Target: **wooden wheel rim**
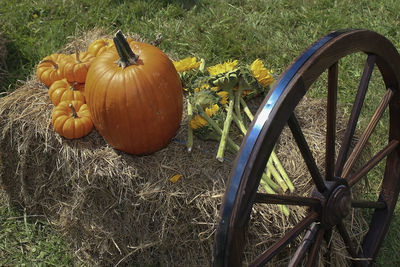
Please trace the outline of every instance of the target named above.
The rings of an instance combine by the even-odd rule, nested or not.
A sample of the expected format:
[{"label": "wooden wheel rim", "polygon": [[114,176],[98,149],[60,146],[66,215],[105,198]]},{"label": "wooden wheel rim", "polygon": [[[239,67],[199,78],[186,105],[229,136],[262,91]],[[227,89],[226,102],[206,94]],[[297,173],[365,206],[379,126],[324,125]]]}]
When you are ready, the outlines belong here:
[{"label": "wooden wheel rim", "polygon": [[[374,32],[365,30],[346,30],[333,32],[317,41],[295,60],[281,76],[269,93],[258,111],[247,135],[244,140],[231,172],[221,211],[221,217],[217,232],[214,253],[214,266],[240,265],[241,259],[239,255],[243,248],[244,233],[263,169],[279,134],[288,120],[297,104],[316,79],[335,62],[348,55],[357,52],[363,52],[376,55],[375,63],[379,68],[386,86],[394,91],[394,96],[389,106],[390,114],[390,127],[389,140],[400,140],[400,132],[399,127],[394,127],[394,118],[400,116],[399,98],[398,90],[400,78],[400,57],[397,51],[386,38]],[[364,247],[364,254],[374,258],[387,230],[399,192],[398,184],[393,177],[400,178],[400,162],[398,153],[392,153],[388,159],[385,174],[386,186],[384,183],[380,198],[385,200],[387,207],[383,212],[376,211],[370,225],[376,224],[378,219],[382,225],[381,230],[366,234],[365,240],[378,239],[378,242]]]}]

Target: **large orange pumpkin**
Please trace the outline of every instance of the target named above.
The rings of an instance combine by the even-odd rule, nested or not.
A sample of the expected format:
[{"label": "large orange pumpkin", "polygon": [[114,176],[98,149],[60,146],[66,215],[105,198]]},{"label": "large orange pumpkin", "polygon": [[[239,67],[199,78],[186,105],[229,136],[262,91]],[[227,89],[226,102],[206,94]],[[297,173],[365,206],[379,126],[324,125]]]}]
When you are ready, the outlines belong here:
[{"label": "large orange pumpkin", "polygon": [[148,154],[159,150],[168,144],[176,133],[181,121],[183,100],[181,82],[173,64],[168,57],[159,49],[149,44],[132,41],[128,43],[122,33],[119,30],[114,39],[116,49],[111,49],[98,56],[92,63],[87,75],[85,87],[85,93],[87,104],[90,110],[95,127],[108,143],[115,148],[131,154]]}]

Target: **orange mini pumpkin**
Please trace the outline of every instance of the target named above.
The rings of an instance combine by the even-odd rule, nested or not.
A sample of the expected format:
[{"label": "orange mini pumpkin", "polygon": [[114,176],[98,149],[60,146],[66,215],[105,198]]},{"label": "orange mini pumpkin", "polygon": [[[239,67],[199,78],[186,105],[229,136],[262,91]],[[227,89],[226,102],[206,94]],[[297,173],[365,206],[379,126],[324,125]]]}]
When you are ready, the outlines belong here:
[{"label": "orange mini pumpkin", "polygon": [[111,39],[106,39],[102,38],[94,41],[90,44],[88,48],[88,52],[95,56],[101,55],[102,53],[106,51],[110,48],[114,46],[113,40]]},{"label": "orange mini pumpkin", "polygon": [[68,57],[68,55],[62,54],[52,54],[48,56],[42,59],[42,60],[38,65],[36,70],[37,76],[41,82],[42,82],[48,87],[54,82],[63,78],[64,76],[64,67],[65,61]]},{"label": "orange mini pumpkin", "polygon": [[79,89],[76,82],[72,83],[69,83],[65,78],[54,82],[50,87],[48,93],[50,99],[52,103],[56,106],[61,102],[64,101],[79,100],[78,101],[86,102],[83,94]]},{"label": "orange mini pumpkin", "polygon": [[93,124],[91,118],[90,113],[86,104],[81,101],[72,100],[74,101],[65,101],[61,102],[53,109],[52,116],[52,121],[53,129],[59,134],[64,137],[68,139],[80,138],[87,135],[91,132],[93,128]]},{"label": "orange mini pumpkin", "polygon": [[67,82],[72,82],[85,83],[87,73],[91,63],[94,58],[95,58],[91,53],[87,52],[77,52],[74,54],[70,55],[68,59],[65,61],[64,70],[64,77],[69,81]]},{"label": "orange mini pumpkin", "polygon": [[161,50],[149,44],[132,41],[128,43],[122,33],[119,30],[114,39],[116,50],[110,49],[95,59],[92,63],[87,76],[85,87],[86,100],[91,113],[93,122],[97,130],[111,146],[128,153],[135,154],[148,154],[159,150],[168,144],[178,130],[181,121],[183,104],[182,88],[180,79],[172,62]]}]

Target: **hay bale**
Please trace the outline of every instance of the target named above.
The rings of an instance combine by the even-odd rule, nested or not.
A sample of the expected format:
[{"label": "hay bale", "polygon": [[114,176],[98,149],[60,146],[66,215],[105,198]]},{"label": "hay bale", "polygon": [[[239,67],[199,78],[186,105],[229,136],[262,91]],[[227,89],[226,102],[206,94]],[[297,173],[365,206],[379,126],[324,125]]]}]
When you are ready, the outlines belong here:
[{"label": "hay bale", "polygon": [[[0,153],[0,165],[1,183],[8,195],[10,203],[25,207],[29,213],[44,214],[73,245],[76,257],[84,263],[101,266],[138,264],[147,265],[206,266],[210,264],[215,231],[222,198],[226,188],[226,181],[234,155],[227,153],[228,160],[222,163],[215,160],[217,143],[196,140],[197,147],[189,155],[183,143],[186,137],[187,119],[184,115],[178,135],[167,147],[151,155],[139,157],[122,153],[111,148],[95,130],[87,136],[78,140],[66,140],[53,132],[50,121],[52,105],[47,95],[47,88],[34,75],[19,88],[0,99],[0,142],[2,149]],[[298,221],[305,214],[303,209],[293,209],[289,220],[283,219],[276,206],[255,207],[253,214],[254,222],[250,226],[252,244],[258,244],[248,251],[245,257],[250,257],[263,251],[277,235]],[[316,148],[323,149],[325,140],[323,125],[319,119],[324,120],[319,108],[324,109],[324,103],[314,100],[313,104],[302,105],[299,111],[302,118],[315,118],[302,122],[311,134]],[[302,179],[307,172],[299,152],[282,150],[278,143],[278,154],[300,194],[311,187]],[[78,40],[79,48],[85,48],[93,40],[101,36],[101,31],[95,31]],[[280,144],[290,143],[290,137],[286,130],[280,138]],[[170,183],[169,178],[176,174],[182,174],[183,178],[178,183]],[[60,52],[73,52],[73,45],[69,44]],[[322,165],[323,153],[317,154],[317,163]],[[338,125],[345,122],[338,118]]]},{"label": "hay bale", "polygon": [[[1,100],[1,124],[2,134],[1,143],[2,183],[10,197],[10,201],[26,207],[29,212],[44,214],[65,233],[76,246],[78,256],[97,265],[112,265],[130,254],[130,261],[153,264],[171,262],[180,262],[180,255],[184,255],[185,247],[199,248],[199,242],[208,242],[207,238],[212,234],[212,228],[207,224],[213,224],[218,211],[218,203],[223,192],[225,175],[229,170],[229,164],[218,164],[213,156],[198,149],[191,154],[186,154],[184,146],[177,142],[173,142],[166,148],[150,156],[135,157],[115,150],[108,146],[96,131],[79,140],[65,140],[53,132],[50,121],[52,107],[47,96],[47,89],[34,79]],[[183,179],[174,185],[168,179],[177,173],[183,174]],[[209,256],[210,249],[207,245],[203,254]],[[208,262],[208,258],[199,258],[199,262]],[[183,139],[183,130],[176,136]],[[88,259],[86,254],[97,253]]]}]

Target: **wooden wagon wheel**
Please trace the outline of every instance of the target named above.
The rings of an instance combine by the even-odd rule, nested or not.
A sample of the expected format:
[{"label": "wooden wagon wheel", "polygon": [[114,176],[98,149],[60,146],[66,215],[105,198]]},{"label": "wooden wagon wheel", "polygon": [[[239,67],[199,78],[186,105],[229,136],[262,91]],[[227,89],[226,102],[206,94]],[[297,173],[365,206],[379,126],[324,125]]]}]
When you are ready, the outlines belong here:
[{"label": "wooden wagon wheel", "polygon": [[[308,214],[267,249],[250,262],[250,266],[262,266],[278,255],[291,242],[304,234],[305,236],[288,264],[293,267],[299,265],[314,266],[325,236],[333,229],[338,232],[346,247],[350,264],[364,266],[372,264],[382,243],[389,226],[398,196],[400,184],[400,101],[399,94],[400,72],[400,56],[394,46],[384,37],[374,32],[365,30],[345,30],[333,32],[317,41],[295,60],[280,77],[261,105],[244,140],[231,172],[220,215],[220,219],[216,235],[213,259],[214,266],[242,266],[244,244],[253,205],[262,205],[266,203],[304,206],[308,207]],[[288,125],[304,160],[313,182],[313,190],[309,196],[267,194],[258,192],[261,177],[269,157],[285,125]],[[310,87],[323,72],[327,71],[327,117],[325,151],[325,172],[320,171],[310,150],[311,144],[307,143],[294,110]],[[367,57],[343,140],[336,140],[336,126],[338,79],[338,63],[340,59],[362,51]],[[377,65],[386,88],[384,95],[374,114],[355,147],[351,149],[350,143],[353,138],[373,68]],[[360,168],[354,171],[354,165],[374,129],[386,109],[389,113],[389,133],[383,137],[388,143],[366,163]],[[353,199],[352,189],[372,168],[382,161],[386,161],[378,199],[373,201]],[[373,214],[369,222],[369,228],[359,244],[354,243],[350,236],[344,220],[352,208],[372,210]],[[340,149],[336,157],[335,148],[335,141],[340,142]]]}]

